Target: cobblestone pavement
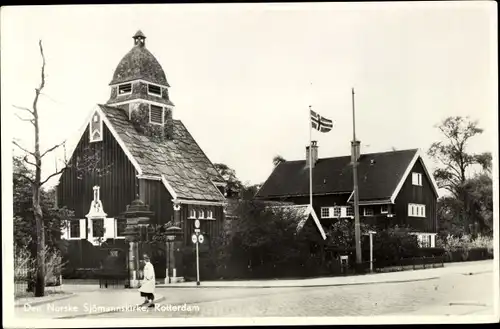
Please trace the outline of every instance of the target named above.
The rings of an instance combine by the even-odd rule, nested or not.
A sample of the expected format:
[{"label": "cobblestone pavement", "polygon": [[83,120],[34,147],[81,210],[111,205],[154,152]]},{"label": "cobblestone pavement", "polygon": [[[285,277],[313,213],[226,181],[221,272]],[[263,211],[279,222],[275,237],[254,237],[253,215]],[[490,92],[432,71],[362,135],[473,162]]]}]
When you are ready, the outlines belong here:
[{"label": "cobblestone pavement", "polygon": [[453,315],[477,313],[486,314],[493,314],[493,273],[483,273],[474,275],[450,274],[434,280],[400,283],[385,283],[365,285],[321,287],[281,288],[214,288],[194,289],[190,288],[160,289],[165,300],[157,305],[156,309],[149,312],[128,312],[110,313],[92,316],[92,318],[101,317],[222,317],[309,316],[359,316],[403,314],[416,315]]}]

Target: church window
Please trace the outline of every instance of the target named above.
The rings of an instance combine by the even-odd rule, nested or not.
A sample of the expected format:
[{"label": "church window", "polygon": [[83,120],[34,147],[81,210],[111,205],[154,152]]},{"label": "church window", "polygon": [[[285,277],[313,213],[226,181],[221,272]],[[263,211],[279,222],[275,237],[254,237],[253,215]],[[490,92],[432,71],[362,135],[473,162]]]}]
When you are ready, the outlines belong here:
[{"label": "church window", "polygon": [[208,210],[207,213],[207,219],[211,219],[215,218],[213,216],[213,212],[212,210]]},{"label": "church window", "polygon": [[76,238],[74,239],[80,238],[80,221],[78,220],[71,220],[69,226],[69,232],[70,238]]},{"label": "church window", "polygon": [[90,142],[98,142],[103,140],[103,132],[102,134],[103,126],[103,122],[101,117],[99,113],[95,112],[89,125],[89,132]]},{"label": "church window", "polygon": [[92,236],[95,237],[104,237],[104,219],[100,218],[98,219],[93,219],[92,222]]},{"label": "church window", "polygon": [[157,96],[161,96],[161,87],[156,85],[148,84],[148,94],[154,95]]},{"label": "church window", "polygon": [[125,83],[127,84],[122,84],[118,86],[118,95],[123,95],[130,94],[132,91],[132,87],[131,83]]},{"label": "church window", "polygon": [[158,106],[154,105],[150,105],[150,123],[159,124],[163,124],[164,115],[163,114],[163,107]]},{"label": "church window", "polygon": [[199,217],[200,219],[204,219],[205,217],[204,210],[200,209],[199,212]]}]

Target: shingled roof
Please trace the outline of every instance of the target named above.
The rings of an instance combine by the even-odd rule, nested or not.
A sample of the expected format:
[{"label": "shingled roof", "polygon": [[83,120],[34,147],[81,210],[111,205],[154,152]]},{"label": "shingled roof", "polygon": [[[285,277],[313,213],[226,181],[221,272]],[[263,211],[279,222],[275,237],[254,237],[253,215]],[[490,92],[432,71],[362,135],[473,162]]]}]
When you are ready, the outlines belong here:
[{"label": "shingled roof", "polygon": [[[362,154],[358,160],[359,201],[381,200],[389,200],[418,151],[417,149],[406,150],[378,153]],[[259,199],[309,195],[309,170],[306,166],[305,160],[283,162],[276,167],[270,176],[255,196]],[[312,182],[313,186],[313,195],[323,194],[352,193],[353,189],[353,178],[351,160],[350,156],[335,157],[319,159],[314,166]]]},{"label": "shingled roof", "polygon": [[173,139],[160,141],[138,133],[123,110],[119,108],[105,105],[99,105],[112,127],[142,170],[142,174],[159,178],[164,177],[180,199],[208,201],[224,201],[224,197],[213,182],[225,182],[180,120],[174,120]]}]

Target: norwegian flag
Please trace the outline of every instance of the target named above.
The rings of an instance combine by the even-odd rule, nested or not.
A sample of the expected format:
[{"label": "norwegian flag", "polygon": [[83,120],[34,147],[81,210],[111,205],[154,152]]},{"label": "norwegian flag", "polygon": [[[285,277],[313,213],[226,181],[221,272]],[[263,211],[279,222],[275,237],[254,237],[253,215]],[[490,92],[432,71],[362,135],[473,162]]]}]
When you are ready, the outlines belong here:
[{"label": "norwegian flag", "polygon": [[333,121],[329,119],[323,117],[318,114],[312,110],[310,110],[311,118],[311,124],[313,128],[321,132],[325,133],[330,131],[333,127]]}]

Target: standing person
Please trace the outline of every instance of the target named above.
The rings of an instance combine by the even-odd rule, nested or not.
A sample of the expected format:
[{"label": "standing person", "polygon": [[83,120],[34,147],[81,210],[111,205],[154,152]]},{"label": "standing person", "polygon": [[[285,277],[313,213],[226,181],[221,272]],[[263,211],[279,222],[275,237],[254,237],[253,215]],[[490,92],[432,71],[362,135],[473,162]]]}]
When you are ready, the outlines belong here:
[{"label": "standing person", "polygon": [[143,257],[145,264],[143,271],[143,281],[141,287],[140,286],[139,291],[142,297],[145,297],[145,302],[144,300],[143,306],[148,305],[148,307],[153,307],[154,305],[155,278],[155,274],[153,265],[151,264],[149,256],[146,254],[144,254]]}]

